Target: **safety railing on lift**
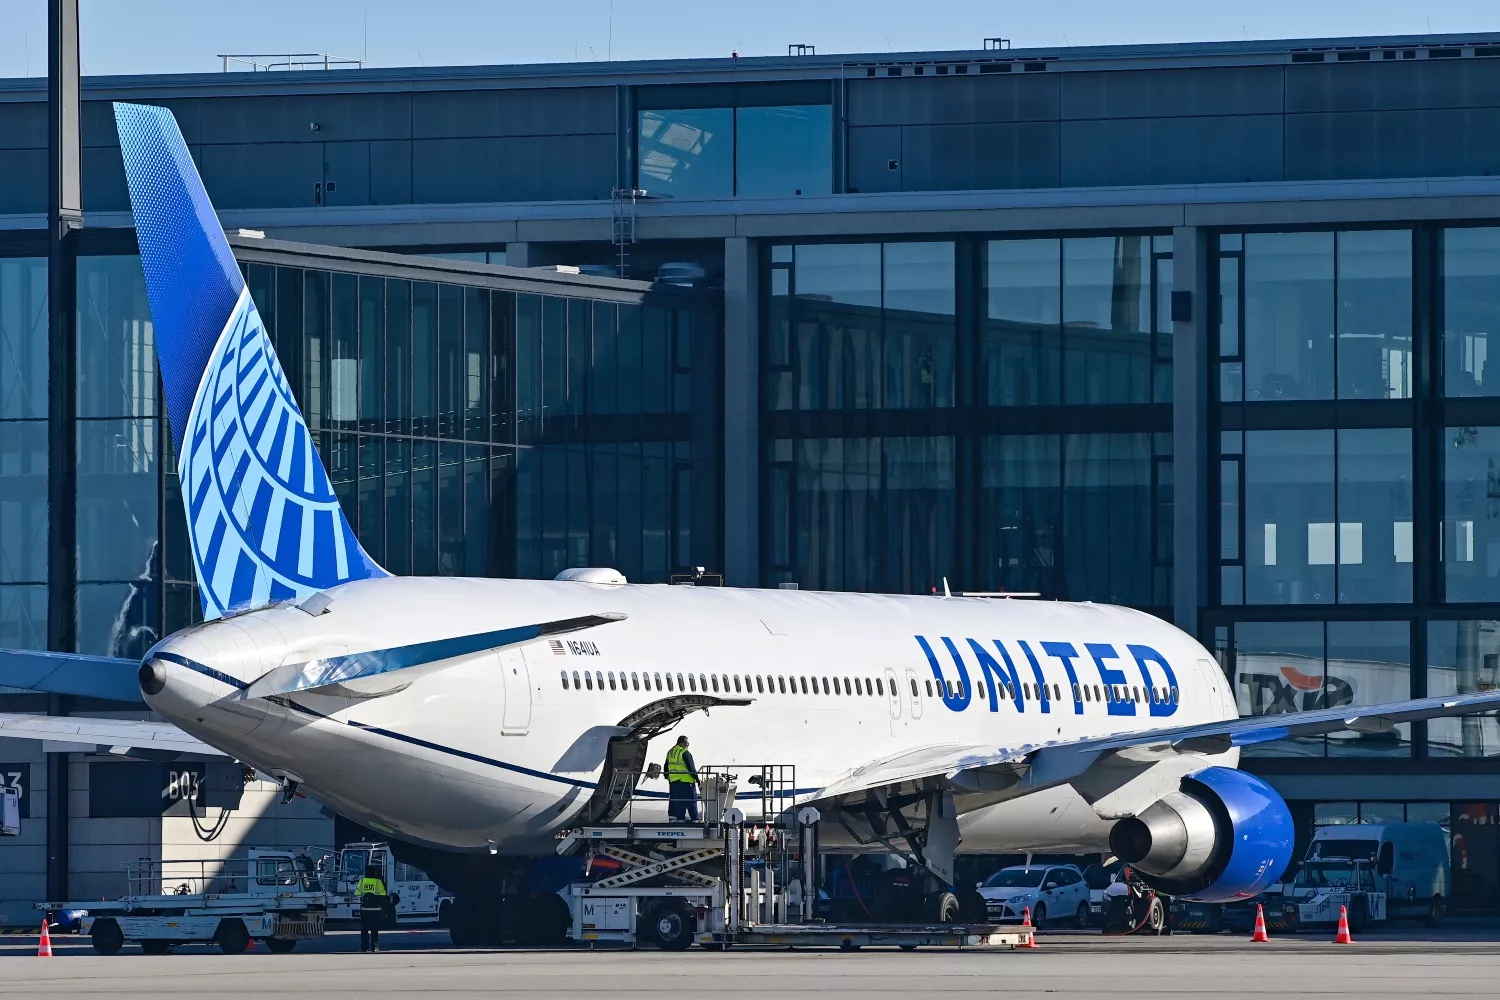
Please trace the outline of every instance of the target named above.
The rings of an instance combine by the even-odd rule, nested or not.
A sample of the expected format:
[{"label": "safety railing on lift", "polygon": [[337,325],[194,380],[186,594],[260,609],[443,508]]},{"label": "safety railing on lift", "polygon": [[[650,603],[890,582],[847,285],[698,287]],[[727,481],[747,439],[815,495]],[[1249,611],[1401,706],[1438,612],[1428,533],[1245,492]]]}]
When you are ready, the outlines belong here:
[{"label": "safety railing on lift", "polygon": [[[698,816],[698,826],[719,825],[729,807],[736,807],[743,813],[745,824],[765,826],[774,824],[797,805],[796,765],[778,764],[730,765],[699,766],[693,798]],[[620,799],[626,787],[633,790],[607,825],[659,824],[669,822],[671,809],[670,787],[658,765],[643,771],[617,771],[613,777]]]}]

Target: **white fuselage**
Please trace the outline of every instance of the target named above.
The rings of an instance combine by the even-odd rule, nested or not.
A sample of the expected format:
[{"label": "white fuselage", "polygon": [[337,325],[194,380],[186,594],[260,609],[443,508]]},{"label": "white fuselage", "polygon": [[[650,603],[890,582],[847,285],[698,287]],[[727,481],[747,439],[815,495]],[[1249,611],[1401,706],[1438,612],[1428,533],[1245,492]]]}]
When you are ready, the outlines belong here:
[{"label": "white fuselage", "polygon": [[[180,728],[264,772],[297,779],[306,793],[352,819],[392,836],[446,850],[544,854],[585,803],[599,778],[608,741],[629,714],[683,689],[752,701],[693,715],[652,745],[649,759],[660,761],[677,733],[689,735],[697,766],[793,764],[796,787],[809,793],[870,763],[923,747],[954,746],[1016,749],[1087,736],[1234,718],[1235,701],[1216,662],[1193,638],[1149,615],[1111,606],[1012,600],[858,595],[784,591],[449,578],[392,578],[349,583],[328,591],[333,604],[317,617],[288,603],[191,628],[166,639],[155,652],[168,655],[166,687],[147,702]],[[393,693],[362,700],[305,691],[282,699],[247,698],[242,688],[280,665],[606,612],[626,619],[522,646],[458,657]],[[1101,849],[1110,828],[1070,787],[1060,786],[960,816],[964,851]],[[666,781],[647,782],[642,790],[665,792]],[[1008,695],[1013,665],[1019,698]],[[1233,764],[1233,752],[1212,762]]]}]

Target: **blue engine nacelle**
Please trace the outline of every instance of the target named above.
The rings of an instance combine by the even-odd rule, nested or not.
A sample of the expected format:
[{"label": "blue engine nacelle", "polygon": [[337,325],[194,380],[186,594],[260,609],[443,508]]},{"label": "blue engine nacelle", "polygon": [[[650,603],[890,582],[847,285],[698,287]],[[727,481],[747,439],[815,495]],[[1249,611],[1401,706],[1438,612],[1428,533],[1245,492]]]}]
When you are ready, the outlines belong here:
[{"label": "blue engine nacelle", "polygon": [[1222,902],[1253,897],[1282,875],[1290,861],[1294,840],[1293,821],[1287,805],[1275,790],[1255,776],[1230,768],[1212,767],[1183,779],[1179,790],[1157,801],[1137,816],[1119,821],[1110,832],[1110,847],[1115,855],[1133,867],[1150,886],[1168,895],[1205,902]]}]

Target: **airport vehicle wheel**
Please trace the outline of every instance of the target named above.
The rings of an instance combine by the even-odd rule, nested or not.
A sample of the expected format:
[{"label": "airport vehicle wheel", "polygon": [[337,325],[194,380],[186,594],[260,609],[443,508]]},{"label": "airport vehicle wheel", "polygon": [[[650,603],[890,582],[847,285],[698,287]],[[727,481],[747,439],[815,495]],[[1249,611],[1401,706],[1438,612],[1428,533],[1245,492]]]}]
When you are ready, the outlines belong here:
[{"label": "airport vehicle wheel", "polygon": [[695,929],[696,919],[691,907],[679,900],[667,900],[653,910],[648,928],[649,937],[661,950],[683,951],[691,944]]},{"label": "airport vehicle wheel", "polygon": [[968,888],[957,891],[960,919],[966,923],[974,923],[978,924],[988,922],[988,913],[987,904],[984,898],[976,889]]},{"label": "airport vehicle wheel", "polygon": [[226,918],[221,920],[215,934],[214,939],[223,953],[234,955],[243,954],[248,948],[251,942],[249,934],[242,920],[235,918]]},{"label": "airport vehicle wheel", "polygon": [[1038,903],[1032,913],[1032,926],[1038,930],[1042,929],[1045,924],[1047,917],[1047,912],[1045,903]]},{"label": "airport vehicle wheel", "polygon": [[1090,916],[1089,906],[1087,902],[1081,902],[1076,911],[1074,921],[1074,926],[1079,929],[1084,929],[1088,927]]},{"label": "airport vehicle wheel", "polygon": [[955,923],[960,919],[960,907],[958,899],[952,892],[942,892],[935,898],[932,908],[935,922],[944,924]]},{"label": "airport vehicle wheel", "polygon": [[1367,927],[1367,915],[1368,905],[1367,898],[1362,896],[1356,896],[1351,899],[1348,909],[1348,915],[1351,933],[1360,933]]},{"label": "airport vehicle wheel", "polygon": [[450,924],[452,909],[452,904],[450,900],[445,900],[440,903],[437,915],[437,926],[444,928],[448,928]]},{"label": "airport vehicle wheel", "polygon": [[1425,921],[1428,927],[1435,927],[1441,924],[1445,915],[1445,906],[1441,896],[1435,895],[1429,905],[1429,911]]},{"label": "airport vehicle wheel", "polygon": [[908,951],[913,951],[917,950],[918,946],[914,944],[901,944],[899,946],[901,950]]},{"label": "airport vehicle wheel", "polygon": [[117,922],[110,918],[98,919],[94,924],[91,935],[91,942],[94,949],[99,955],[116,955],[122,950],[124,943],[124,936]]},{"label": "airport vehicle wheel", "polygon": [[295,939],[285,939],[273,937],[266,939],[265,943],[269,951],[278,954],[286,954],[291,952],[295,949],[297,942]]},{"label": "airport vehicle wheel", "polygon": [[1148,913],[1145,930],[1151,934],[1162,935],[1166,930],[1166,910],[1162,900],[1158,897],[1153,899]]},{"label": "airport vehicle wheel", "polygon": [[141,940],[140,945],[143,954],[150,955],[164,955],[169,953],[173,942],[164,940],[152,939],[150,940]]},{"label": "airport vehicle wheel", "polygon": [[841,951],[850,952],[861,950],[859,945],[850,940],[846,939],[841,941],[839,946]]}]

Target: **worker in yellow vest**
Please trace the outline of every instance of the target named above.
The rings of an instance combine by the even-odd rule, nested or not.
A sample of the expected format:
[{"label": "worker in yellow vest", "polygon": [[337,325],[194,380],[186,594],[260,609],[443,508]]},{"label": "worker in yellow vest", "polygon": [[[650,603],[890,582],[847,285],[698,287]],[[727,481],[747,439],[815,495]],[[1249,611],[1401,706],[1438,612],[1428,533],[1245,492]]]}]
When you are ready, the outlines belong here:
[{"label": "worker in yellow vest", "polygon": [[698,777],[694,761],[689,749],[689,739],[685,736],[681,736],[674,747],[669,750],[666,757],[665,773],[669,783],[669,818],[674,821],[700,823],[697,799]]},{"label": "worker in yellow vest", "polygon": [[360,901],[360,915],[361,925],[360,938],[362,951],[379,952],[379,931],[387,918],[386,908],[388,897],[387,887],[383,881],[381,867],[372,864],[367,866],[356,888],[356,894]]}]

